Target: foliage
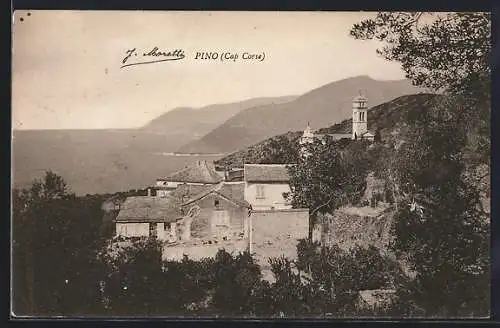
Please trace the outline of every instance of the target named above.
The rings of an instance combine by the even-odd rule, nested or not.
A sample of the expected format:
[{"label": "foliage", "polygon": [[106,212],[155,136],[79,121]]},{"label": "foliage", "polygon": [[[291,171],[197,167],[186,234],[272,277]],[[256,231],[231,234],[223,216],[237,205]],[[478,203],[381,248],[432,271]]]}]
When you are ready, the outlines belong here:
[{"label": "foliage", "polygon": [[384,42],[385,46],[377,52],[388,60],[400,62],[408,77],[418,85],[429,87],[433,89],[446,89],[460,94],[464,85],[469,83],[474,76],[484,82],[489,81],[491,48],[491,14],[485,12],[455,13],[443,14],[415,12],[411,13],[391,12],[380,12],[375,19],[368,19],[354,25],[350,32],[353,37],[360,39],[375,39]]},{"label": "foliage", "polygon": [[343,205],[358,202],[362,196],[366,185],[366,176],[371,164],[366,154],[369,141],[338,140],[327,139],[323,142],[318,140],[306,146],[305,150],[309,155],[305,158],[301,159],[298,164],[288,168],[290,176],[290,184],[291,192],[285,195],[290,201],[294,208],[309,208],[312,219],[310,227],[314,225],[314,218],[318,212],[323,213],[330,212]]},{"label": "foliage", "polygon": [[[490,91],[491,69],[491,14],[486,12],[450,13],[427,13],[417,12],[411,13],[381,12],[373,19],[364,20],[354,25],[349,34],[358,39],[375,39],[384,43],[384,47],[376,51],[388,60],[400,62],[408,78],[416,85],[443,91],[455,98],[454,105],[462,108],[454,113],[461,116],[461,123],[467,125],[469,130],[483,136],[477,146],[478,150],[489,152],[490,117],[491,99]],[[485,153],[485,158],[490,156]]]},{"label": "foliage", "polygon": [[228,313],[235,315],[254,314],[256,310],[254,307],[254,298],[257,294],[261,278],[261,273],[259,267],[248,252],[240,254],[235,257],[221,249],[216,255],[213,270],[215,273],[214,281],[215,287],[213,298],[213,304],[219,313]]},{"label": "foliage", "polygon": [[139,240],[134,243],[124,247],[122,251],[114,256],[104,256],[103,260],[106,267],[106,274],[103,280],[104,290],[103,294],[109,302],[107,306],[111,315],[153,315],[159,313],[158,308],[161,304],[162,293],[164,289],[160,282],[162,281],[161,248],[155,240],[149,239],[144,240]]},{"label": "foliage", "polygon": [[296,163],[299,157],[298,152],[298,140],[302,133],[303,132],[288,132],[288,133],[270,138],[244,149],[231,154],[214,162],[218,166],[229,168],[236,167],[243,167],[244,163],[261,164],[268,164],[272,163],[279,164],[287,164]]},{"label": "foliage", "polygon": [[[163,245],[153,238],[137,238],[133,240],[109,240],[110,235],[101,235],[102,213],[100,206],[105,198],[94,195],[81,198],[47,191],[49,196],[35,202],[22,196],[36,194],[30,190],[16,192],[14,196],[14,252],[14,309],[17,314],[48,315],[81,315],[148,316],[169,315],[212,316],[216,315],[235,316],[270,316],[275,317],[321,315],[327,312],[337,315],[355,307],[356,288],[369,288],[387,282],[388,267],[380,261],[375,252],[358,251],[350,254],[318,248],[310,249],[308,242],[303,240],[297,247],[301,258],[295,263],[285,258],[270,259],[271,268],[276,280],[273,284],[263,280],[260,269],[248,252],[234,256],[221,249],[213,259],[194,261],[185,256],[181,262],[162,261]],[[363,281],[374,285],[356,283],[359,270],[365,271]]]},{"label": "foliage", "polygon": [[390,189],[398,210],[394,230],[396,238],[393,248],[401,255],[406,257],[417,274],[416,279],[399,290],[400,302],[397,306],[410,314],[418,313],[433,316],[453,316],[483,315],[488,314],[489,246],[489,215],[482,210],[479,191],[474,183],[465,179],[472,159],[477,158],[483,163],[489,163],[490,151],[490,123],[491,25],[489,13],[452,13],[446,14],[408,13],[380,13],[373,19],[365,20],[353,26],[350,35],[360,39],[377,39],[385,44],[378,52],[387,59],[400,62],[408,77],[417,85],[445,92],[447,96],[416,115],[404,135],[399,136],[404,141],[396,145],[385,166],[380,166],[380,173],[388,178]]},{"label": "foliage", "polygon": [[43,180],[36,180],[29,189],[13,190],[13,209],[12,214],[13,236],[13,264],[14,282],[13,306],[15,314],[29,314],[33,313],[45,315],[68,313],[75,314],[97,310],[95,306],[98,296],[95,287],[98,281],[95,276],[99,274],[99,268],[90,264],[95,262],[95,254],[106,236],[102,235],[101,224],[102,215],[101,206],[102,200],[97,197],[86,197],[80,198],[68,193],[64,179],[51,172],[47,172]]},{"label": "foliage", "polygon": [[444,310],[448,315],[464,315],[486,311],[480,307],[488,291],[476,285],[481,283],[483,288],[487,285],[480,279],[489,279],[489,247],[488,238],[489,232],[488,217],[480,209],[479,193],[474,187],[463,180],[464,162],[462,150],[465,143],[465,131],[458,130],[455,116],[447,116],[445,110],[423,113],[413,132],[408,135],[408,140],[396,153],[400,191],[398,219],[395,228],[396,241],[393,248],[407,256],[417,273],[418,288],[413,295],[420,305],[427,313],[434,314]]}]

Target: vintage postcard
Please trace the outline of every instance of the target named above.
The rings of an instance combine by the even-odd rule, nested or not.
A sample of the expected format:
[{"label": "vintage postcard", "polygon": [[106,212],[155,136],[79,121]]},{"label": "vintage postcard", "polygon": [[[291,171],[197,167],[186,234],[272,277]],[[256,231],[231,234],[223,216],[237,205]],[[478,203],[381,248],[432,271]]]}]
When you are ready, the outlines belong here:
[{"label": "vintage postcard", "polygon": [[11,318],[131,317],[272,319],[277,318],[486,318],[490,316],[490,82],[491,32],[490,13],[371,12],[23,11],[13,13],[12,112],[12,227]]}]

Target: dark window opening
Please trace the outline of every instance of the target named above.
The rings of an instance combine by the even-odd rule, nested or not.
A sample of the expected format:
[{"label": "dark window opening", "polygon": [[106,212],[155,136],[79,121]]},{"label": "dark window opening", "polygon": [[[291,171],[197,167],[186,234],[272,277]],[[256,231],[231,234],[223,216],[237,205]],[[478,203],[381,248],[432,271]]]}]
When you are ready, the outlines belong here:
[{"label": "dark window opening", "polygon": [[152,236],[156,236],[156,223],[150,223],[149,226],[149,235]]}]

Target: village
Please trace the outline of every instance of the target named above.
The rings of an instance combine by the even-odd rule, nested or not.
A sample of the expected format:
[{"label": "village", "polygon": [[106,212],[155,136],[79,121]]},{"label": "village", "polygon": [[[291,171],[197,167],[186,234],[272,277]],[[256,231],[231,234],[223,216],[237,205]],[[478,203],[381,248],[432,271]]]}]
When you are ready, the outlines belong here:
[{"label": "village", "polygon": [[[287,319],[486,319],[496,312],[492,296],[497,276],[492,258],[491,194],[491,12],[276,12],[138,11],[116,12],[20,10],[12,12],[12,96],[10,228],[11,241],[10,315],[12,319],[127,318],[282,320]],[[46,45],[38,52],[29,51],[36,42]]]},{"label": "village", "polygon": [[[318,225],[310,227],[310,208],[293,208],[285,196],[290,191],[288,166],[294,164],[245,164],[240,168],[220,168],[210,162],[200,160],[166,177],[157,178],[156,183],[148,188],[147,196],[133,196],[121,201],[110,199],[106,204],[106,210],[118,212],[115,219],[115,239],[117,243],[140,237],[154,237],[163,243],[163,260],[182,260],[185,255],[194,260],[215,256],[219,249],[224,249],[234,255],[248,250],[262,269],[264,279],[273,280],[269,267],[268,258],[284,256],[292,260],[297,258],[296,247],[298,240],[308,238],[311,227],[313,241],[326,245],[337,244],[347,249],[358,242],[383,248],[388,239],[389,224],[386,217],[378,218],[384,207],[375,208],[367,206],[363,209],[343,208],[335,215],[346,222],[340,222],[331,216],[324,216]],[[373,141],[374,134],[367,130],[367,99],[360,95],[353,99],[353,121],[351,134],[332,134],[328,136],[335,139],[365,139]],[[300,140],[301,156],[307,158],[306,146],[316,139],[323,140],[326,135],[314,133],[308,124]],[[368,177],[367,199],[381,188],[373,178]],[[369,226],[375,226],[374,231],[370,231]],[[377,223],[365,225],[371,220]]]}]

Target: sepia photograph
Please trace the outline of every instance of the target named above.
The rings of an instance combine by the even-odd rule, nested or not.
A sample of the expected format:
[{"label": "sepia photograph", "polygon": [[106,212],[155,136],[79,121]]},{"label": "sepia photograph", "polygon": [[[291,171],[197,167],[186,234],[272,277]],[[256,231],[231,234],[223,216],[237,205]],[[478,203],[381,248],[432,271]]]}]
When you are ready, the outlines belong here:
[{"label": "sepia photograph", "polygon": [[59,318],[267,319],[490,319],[491,83],[491,14],[487,12],[321,12],[16,10],[12,16],[12,79],[11,226],[10,319]]}]

